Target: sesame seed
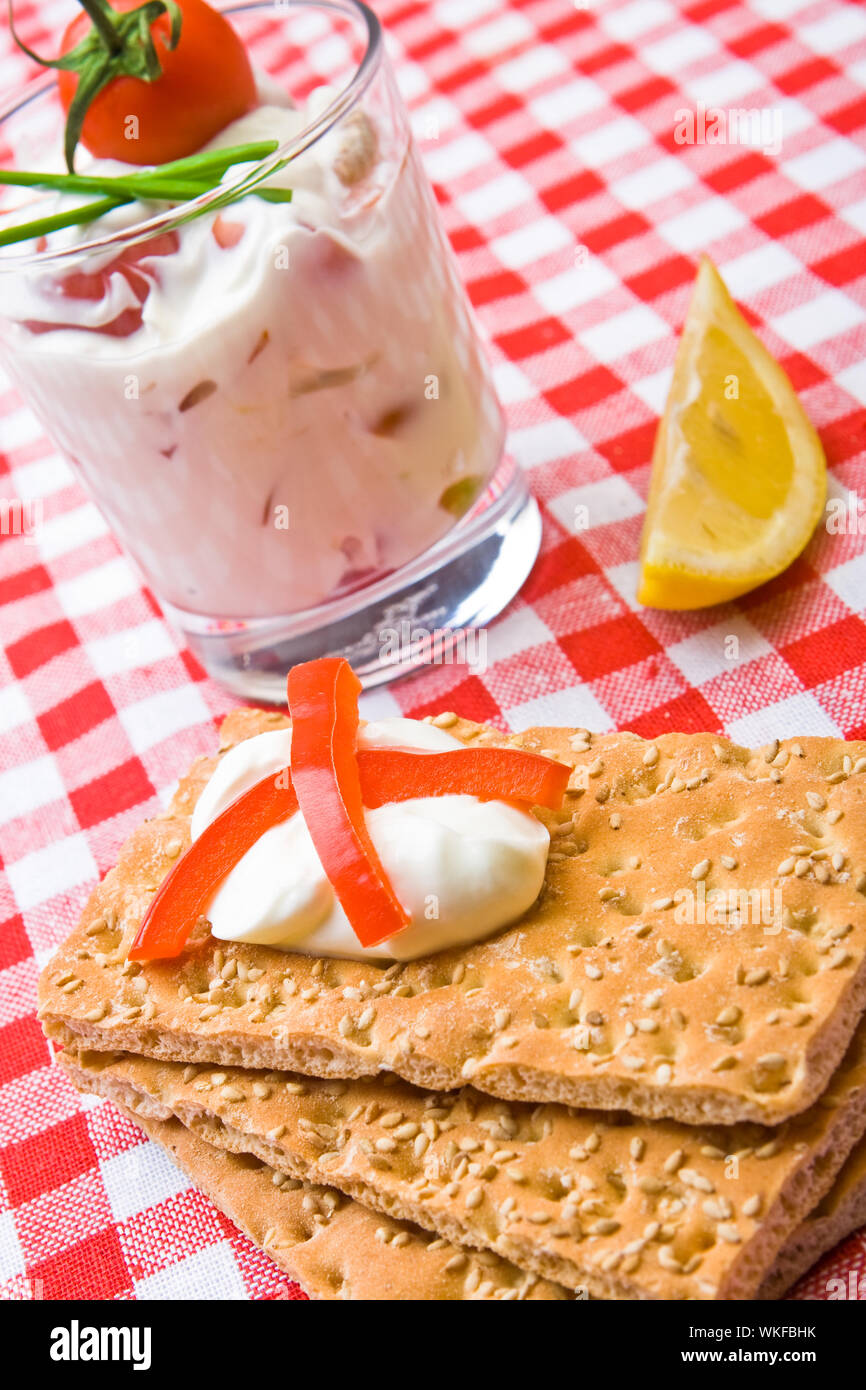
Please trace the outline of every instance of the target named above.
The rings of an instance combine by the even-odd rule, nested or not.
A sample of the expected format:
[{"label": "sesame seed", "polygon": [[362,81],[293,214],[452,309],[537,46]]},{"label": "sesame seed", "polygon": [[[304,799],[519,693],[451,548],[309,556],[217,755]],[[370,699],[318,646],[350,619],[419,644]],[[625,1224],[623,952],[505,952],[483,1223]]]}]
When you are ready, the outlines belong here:
[{"label": "sesame seed", "polygon": [[809,790],[806,794],[806,798],[810,807],[816,811],[823,811],[826,807],[826,801],[824,797],[815,791]]},{"label": "sesame seed", "polygon": [[651,768],[657,764],[659,757],[659,749],[655,744],[651,744],[645,751],[642,758],[642,762],[646,767]]},{"label": "sesame seed", "polygon": [[742,1012],[739,1007],[731,1005],[725,1008],[718,1014],[715,1021],[720,1026],[730,1026],[736,1024],[742,1016]]},{"label": "sesame seed", "polygon": [[719,1197],[714,1197],[706,1199],[702,1204],[702,1209],[707,1216],[712,1220],[717,1221],[724,1221],[730,1219],[732,1212],[732,1207],[730,1202],[727,1198]]},{"label": "sesame seed", "polygon": [[832,952],[827,961],[827,969],[833,969],[840,968],[848,964],[852,961],[851,953],[842,948],[838,948]]},{"label": "sesame seed", "polygon": [[749,986],[755,986],[763,984],[769,979],[770,973],[767,968],[762,967],[748,971],[745,976],[743,982]]},{"label": "sesame seed", "polygon": [[452,712],[444,712],[434,716],[431,722],[435,726],[443,729],[453,727],[458,721],[458,716]]},{"label": "sesame seed", "polygon": [[666,1185],[658,1179],[649,1176],[639,1178],[637,1182],[638,1188],[647,1195],[658,1195],[665,1190]]},{"label": "sesame seed", "polygon": [[727,1054],[716,1059],[713,1063],[711,1069],[715,1073],[732,1069],[737,1065],[737,1057],[732,1054]]},{"label": "sesame seed", "polygon": [[615,1234],[621,1228],[621,1223],[611,1218],[604,1218],[597,1221],[588,1228],[590,1234],[604,1236]]},{"label": "sesame seed", "polygon": [[707,857],[693,867],[691,874],[692,879],[699,881],[705,879],[709,872],[711,866],[711,862]]},{"label": "sesame seed", "polygon": [[677,1175],[682,1183],[689,1187],[702,1192],[710,1194],[715,1191],[714,1184],[704,1175],[694,1170],[683,1167],[679,1169]]},{"label": "sesame seed", "polygon": [[785,1064],[785,1059],[781,1052],[765,1052],[764,1056],[759,1056],[758,1061],[758,1066],[762,1066],[769,1072],[778,1072]]},{"label": "sesame seed", "polygon": [[755,1150],[755,1157],[761,1160],[768,1159],[776,1156],[779,1151],[779,1141],[774,1139],[761,1146]]}]

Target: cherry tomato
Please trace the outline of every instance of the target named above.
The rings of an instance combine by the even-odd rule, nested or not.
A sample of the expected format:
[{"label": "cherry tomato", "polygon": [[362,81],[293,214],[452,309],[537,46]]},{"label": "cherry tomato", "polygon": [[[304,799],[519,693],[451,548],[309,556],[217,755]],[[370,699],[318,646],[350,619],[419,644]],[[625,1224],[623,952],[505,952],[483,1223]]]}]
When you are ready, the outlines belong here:
[{"label": "cherry tomato", "polygon": [[[255,78],[243,43],[226,18],[202,0],[179,0],[183,17],[179,43],[172,51],[163,42],[171,27],[167,14],[161,16],[151,24],[163,72],[154,83],[127,76],[116,77],[92,100],[83,125],[82,142],[93,155],[144,165],[159,164],[193,154],[225,127],[257,104]],[[65,29],[60,52],[67,53],[86,35],[92,22],[84,11]],[[64,111],[69,109],[78,83],[78,74],[60,70],[57,80]],[[139,6],[142,0],[114,0],[113,7],[121,13]]]}]

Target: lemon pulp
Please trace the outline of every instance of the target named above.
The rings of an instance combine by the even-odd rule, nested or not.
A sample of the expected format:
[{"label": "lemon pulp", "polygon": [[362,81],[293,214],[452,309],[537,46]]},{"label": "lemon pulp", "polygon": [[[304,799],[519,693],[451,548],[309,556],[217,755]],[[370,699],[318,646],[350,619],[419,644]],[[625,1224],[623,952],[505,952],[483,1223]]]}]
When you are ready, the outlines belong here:
[{"label": "lemon pulp", "polygon": [[785,374],[754,334],[736,308],[712,262],[702,260],[677,357],[669,396],[656,438],[649,500],[641,546],[640,603],[670,609],[688,609],[729,599],[760,584],[787,567],[806,544],[820,516],[826,495],[826,467],[822,447]]}]

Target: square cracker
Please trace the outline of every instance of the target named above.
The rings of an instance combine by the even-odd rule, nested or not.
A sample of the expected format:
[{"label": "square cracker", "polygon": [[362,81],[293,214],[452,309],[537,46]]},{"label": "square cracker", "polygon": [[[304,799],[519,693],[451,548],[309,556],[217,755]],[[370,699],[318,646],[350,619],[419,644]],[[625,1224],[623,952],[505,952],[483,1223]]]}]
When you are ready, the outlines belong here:
[{"label": "square cracker", "polygon": [[537,1274],[604,1299],[740,1299],[753,1297],[791,1234],[827,1192],[846,1156],[866,1130],[866,1029],[864,1022],[823,1098],[783,1126],[694,1127],[601,1112],[571,1113],[562,1106],[499,1102],[468,1087],[457,1093],[430,1095],[392,1077],[347,1083],[232,1068],[214,1070],[134,1056],[65,1051],[59,1058],[76,1086],[133,1107],[139,1116],[174,1115],[213,1145],[257,1157],[292,1176],[336,1187],[373,1209],[401,1217],[460,1244],[493,1250]]},{"label": "square cracker", "polygon": [[[756,1296],[762,1299],[778,1299],[802,1277],[819,1259],[853,1232],[866,1225],[866,1141],[861,1141],[848,1158],[829,1193],[792,1235]],[[846,1297],[850,1296],[846,1286]]]},{"label": "square cracker", "polygon": [[[200,1189],[314,1299],[474,1301],[492,1298],[507,1301],[568,1299],[569,1292],[487,1258],[471,1258],[440,1241],[429,1242],[422,1254],[425,1236],[404,1223],[369,1216],[357,1203],[347,1203],[329,1189],[298,1183],[253,1160],[215,1148],[171,1116],[163,1120],[144,1117],[121,1105],[120,1109],[166,1151]],[[802,1224],[783,1251],[757,1297],[776,1300],[824,1253],[866,1221],[866,1147],[863,1143],[851,1158],[817,1213]]]},{"label": "square cracker", "polygon": [[[669,734],[650,744],[628,733],[595,737],[566,729],[541,729],[510,740],[528,748],[551,752],[575,766],[568,808],[545,817],[555,840],[540,900],[520,921],[483,942],[393,967],[315,957],[201,937],[175,962],[126,963],[126,951],[155,890],[187,842],[191,809],[216,763],[202,757],[183,780],[168,813],[137,830],[41,980],[41,1018],[50,1036],[79,1038],[100,1051],[122,1049],[170,1059],[292,1070],[324,1076],[361,1077],[389,1070],[430,1089],[453,1089],[465,1081],[498,1096],[673,1117],[687,1123],[782,1122],[814,1102],[845,1052],[866,1000],[866,744],[806,738],[753,752],[707,734]],[[703,891],[716,892],[756,913],[766,892],[771,921],[695,921]],[[242,709],[227,717],[222,730],[223,748],[286,721],[278,715]],[[444,719],[464,741],[507,742],[493,732],[449,716]]]},{"label": "square cracker", "polygon": [[122,1104],[119,1108],[161,1145],[212,1202],[314,1299],[376,1301],[407,1300],[431,1301],[526,1300],[562,1301],[572,1296],[564,1289],[486,1253],[466,1253],[407,1224],[375,1214],[338,1192],[298,1181],[271,1168],[249,1154],[236,1155],[211,1146],[173,1117],[144,1117]]}]

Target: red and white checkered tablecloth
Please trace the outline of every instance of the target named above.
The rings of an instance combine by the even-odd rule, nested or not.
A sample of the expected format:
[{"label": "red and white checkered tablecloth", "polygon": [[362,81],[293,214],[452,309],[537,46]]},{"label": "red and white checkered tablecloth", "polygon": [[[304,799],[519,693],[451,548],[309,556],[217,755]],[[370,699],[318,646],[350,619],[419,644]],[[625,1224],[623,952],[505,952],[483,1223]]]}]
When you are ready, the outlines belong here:
[{"label": "red and white checkered tablecloth", "polygon": [[[606,729],[723,729],[744,743],[799,733],[866,737],[866,536],[819,531],[798,563],[776,581],[728,607],[680,615],[640,609],[634,601],[638,546],[652,441],[699,253],[709,251],[764,340],[788,371],[825,443],[834,496],[866,487],[866,8],[833,0],[383,0],[377,4],[465,281],[492,344],[498,387],[510,417],[510,441],[544,511],[543,552],[522,594],[490,629],[487,670],[441,666],[365,698],[366,713],[417,715],[447,707],[515,729],[543,721]],[[36,973],[76,920],[86,896],[134,825],[165,803],[179,769],[214,744],[215,725],[232,703],[190,659],[61,458],[5,380],[0,377],[0,498],[44,499],[44,521],[34,538],[0,537],[0,1298],[294,1298],[302,1295],[109,1104],[81,1099],[53,1065],[34,1013]],[[698,106],[781,111],[781,149],[676,142],[677,113]],[[42,52],[73,11],[69,0],[16,0],[22,33]],[[830,1275],[866,1272],[866,1233],[860,1232],[800,1285],[796,1297],[827,1298]],[[32,71],[0,30],[0,90],[10,91]]]}]

